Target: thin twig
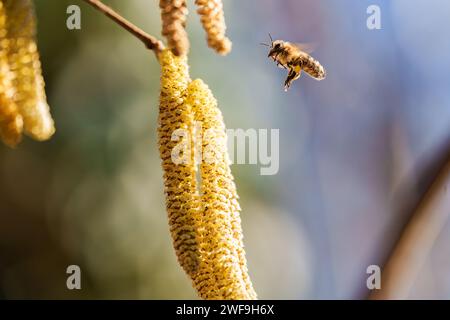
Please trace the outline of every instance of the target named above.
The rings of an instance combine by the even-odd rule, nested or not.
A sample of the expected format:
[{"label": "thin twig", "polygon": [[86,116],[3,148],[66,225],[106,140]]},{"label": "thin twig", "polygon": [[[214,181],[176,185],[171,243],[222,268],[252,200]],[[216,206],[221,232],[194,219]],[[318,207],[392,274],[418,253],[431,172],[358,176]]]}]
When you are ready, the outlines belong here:
[{"label": "thin twig", "polygon": [[381,285],[381,289],[375,291],[370,295],[369,299],[407,299],[411,290],[436,240],[447,221],[450,213],[450,159],[446,164],[422,200],[406,226],[400,238],[388,260],[382,272]]},{"label": "thin twig", "polygon": [[137,38],[142,41],[147,48],[154,51],[157,57],[164,48],[164,46],[162,42],[156,38],[148,34],[144,31],[123,17],[118,13],[108,6],[98,0],[83,0],[103,13],[129,32]]}]

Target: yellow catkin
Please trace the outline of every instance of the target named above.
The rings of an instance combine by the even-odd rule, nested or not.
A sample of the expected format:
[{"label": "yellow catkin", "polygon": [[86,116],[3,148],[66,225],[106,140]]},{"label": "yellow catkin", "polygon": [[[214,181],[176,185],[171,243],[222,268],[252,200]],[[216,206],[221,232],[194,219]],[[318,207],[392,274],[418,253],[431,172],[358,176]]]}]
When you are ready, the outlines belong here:
[{"label": "yellow catkin", "polygon": [[6,22],[6,14],[3,2],[0,2],[0,135],[4,143],[9,146],[14,147],[20,142],[23,128],[23,120],[14,101],[14,89],[12,85],[12,74],[9,67],[8,58],[8,54],[9,42],[7,37]]},{"label": "yellow catkin", "polygon": [[167,49],[160,54],[160,62],[162,67],[161,78],[161,89],[159,114],[158,141],[164,176],[164,186],[169,224],[174,246],[178,260],[183,269],[191,276],[196,272],[198,265],[198,248],[196,239],[195,218],[198,211],[199,200],[196,183],[196,169],[192,153],[187,155],[189,162],[176,164],[172,158],[172,151],[178,146],[184,143],[191,145],[188,137],[184,137],[184,141],[172,139],[172,134],[177,130],[185,130],[189,135],[193,127],[193,114],[184,102],[186,89],[190,80],[189,78],[186,57],[176,57]]},{"label": "yellow catkin", "polygon": [[235,185],[230,168],[230,163],[227,148],[227,140],[224,122],[216,100],[206,84],[201,80],[195,80],[189,84],[186,103],[193,109],[195,121],[201,124],[202,132],[202,160],[200,164],[201,182],[200,190],[201,198],[201,206],[198,233],[200,256],[199,276],[194,279],[194,283],[201,297],[208,299],[256,299],[256,294],[252,286],[248,273],[243,244],[241,222],[239,213],[240,209]]},{"label": "yellow catkin", "polygon": [[[170,50],[166,49],[159,56],[162,68],[158,134],[158,141],[164,176],[165,196],[171,234],[179,263],[190,277],[200,297],[206,299],[257,299],[249,278],[243,245],[241,223],[239,213],[240,209],[236,189],[230,169],[226,143],[225,126],[217,102],[207,86],[200,80],[190,81],[186,57],[175,57]],[[196,146],[203,155],[200,164],[200,177],[197,177]]]},{"label": "yellow catkin", "polygon": [[195,2],[198,7],[197,11],[201,18],[201,22],[207,34],[207,38],[208,46],[212,48],[220,54],[225,55],[231,51],[232,44],[230,40],[226,37],[226,27],[223,9],[223,5],[222,0],[196,0]]},{"label": "yellow catkin", "polygon": [[160,0],[161,15],[162,21],[162,34],[167,38],[168,46],[176,56],[186,55],[189,50],[189,42],[187,33],[185,29],[188,11],[186,3],[186,0]]},{"label": "yellow catkin", "polygon": [[16,90],[15,97],[15,101],[23,118],[25,132],[33,138],[37,140],[45,140],[50,138],[54,132],[54,123],[50,113],[45,94],[45,84],[42,76],[41,65],[36,40],[36,21],[33,4],[31,0],[3,0],[6,9],[7,21],[7,27],[9,42],[9,60],[10,68],[14,75],[13,84]]}]

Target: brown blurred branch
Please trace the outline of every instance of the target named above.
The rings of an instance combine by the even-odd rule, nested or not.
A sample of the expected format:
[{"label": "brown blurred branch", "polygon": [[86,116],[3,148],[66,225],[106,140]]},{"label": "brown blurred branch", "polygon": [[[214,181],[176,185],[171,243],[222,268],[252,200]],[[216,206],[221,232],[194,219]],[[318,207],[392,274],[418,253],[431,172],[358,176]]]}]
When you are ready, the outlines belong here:
[{"label": "brown blurred branch", "polygon": [[444,226],[450,213],[450,159],[447,162],[417,208],[412,217],[404,229],[400,238],[389,258],[382,272],[381,289],[372,292],[370,299],[406,299],[431,250],[436,240]]},{"label": "brown blurred branch", "polygon": [[114,21],[137,38],[142,41],[147,48],[154,51],[157,57],[164,48],[164,46],[162,42],[156,38],[148,34],[144,31],[123,17],[118,13],[108,6],[104,4],[98,0],[83,0],[95,8],[103,13]]}]

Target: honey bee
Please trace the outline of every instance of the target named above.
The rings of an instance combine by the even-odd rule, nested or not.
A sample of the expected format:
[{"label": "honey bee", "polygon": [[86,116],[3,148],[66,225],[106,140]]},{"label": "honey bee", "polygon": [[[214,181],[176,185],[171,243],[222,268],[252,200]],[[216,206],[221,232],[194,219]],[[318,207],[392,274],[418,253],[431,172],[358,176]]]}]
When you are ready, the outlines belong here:
[{"label": "honey bee", "polygon": [[308,49],[305,45],[292,43],[281,40],[273,40],[270,34],[269,35],[271,43],[270,45],[263,43],[261,44],[270,47],[268,57],[273,59],[279,67],[289,70],[284,86],[286,92],[293,82],[301,76],[301,71],[304,71],[313,78],[317,80],[323,80],[326,76],[326,72],[323,66],[316,60],[307,53]]}]

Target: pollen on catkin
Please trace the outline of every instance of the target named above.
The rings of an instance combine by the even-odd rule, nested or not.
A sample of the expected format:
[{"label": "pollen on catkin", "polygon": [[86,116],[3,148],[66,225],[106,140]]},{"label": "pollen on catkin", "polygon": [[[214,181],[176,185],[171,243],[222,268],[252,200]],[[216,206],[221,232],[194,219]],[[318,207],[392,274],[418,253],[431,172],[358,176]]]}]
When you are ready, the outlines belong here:
[{"label": "pollen on catkin", "polygon": [[31,0],[2,0],[5,6],[7,19],[6,23],[9,43],[8,46],[9,50],[8,54],[9,66],[14,75],[13,84],[16,90],[14,97],[15,102],[23,119],[24,125],[24,131],[33,138],[40,141],[49,139],[55,131],[53,119],[50,114],[45,92],[45,85],[42,73],[40,60],[36,40],[36,20],[33,4]]},{"label": "pollen on catkin", "polygon": [[231,51],[232,44],[230,40],[226,37],[226,27],[223,9],[223,5],[222,0],[195,0],[195,2],[198,7],[197,11],[201,18],[201,22],[205,31],[206,31],[207,37],[208,46],[214,49],[218,54],[225,55]]},{"label": "pollen on catkin", "polygon": [[161,9],[162,27],[162,35],[166,37],[169,47],[176,56],[186,55],[189,50],[189,42],[187,33],[185,29],[188,11],[186,3],[186,0],[160,0],[159,5]]},{"label": "pollen on catkin", "polygon": [[207,299],[256,299],[256,295],[249,277],[243,244],[241,222],[239,213],[240,209],[235,183],[230,168],[230,162],[227,149],[227,140],[224,122],[216,100],[207,85],[201,80],[195,80],[188,86],[186,102],[193,110],[195,121],[201,123],[202,133],[202,161],[200,165],[201,182],[200,189],[201,203],[198,233],[198,242],[200,253],[199,275],[194,279],[194,283],[201,297]]},{"label": "pollen on catkin", "polygon": [[[190,81],[186,56],[176,57],[168,48],[158,56],[162,67],[158,135],[158,141],[164,176],[164,186],[169,225],[174,247],[179,263],[192,280],[193,285],[202,299],[257,299],[249,278],[243,245],[241,223],[239,213],[240,209],[236,189],[230,169],[226,143],[225,125],[216,101],[208,87],[200,80]],[[197,160],[197,150],[203,156]],[[200,177],[197,176],[199,165]]]},{"label": "pollen on catkin", "polygon": [[[192,278],[197,269],[199,262],[195,220],[199,207],[199,199],[196,182],[196,168],[193,157],[193,153],[189,151],[192,144],[191,136],[193,125],[193,115],[189,107],[184,103],[186,91],[189,81],[188,67],[186,57],[175,57],[170,50],[166,49],[160,54],[161,72],[161,88],[159,114],[158,139],[159,150],[162,161],[165,197],[170,229],[174,247],[179,263],[188,275]],[[173,159],[173,150],[179,145],[186,146],[185,150],[180,150],[180,159]],[[182,130],[185,134],[180,136],[182,140],[172,139],[173,133]]]},{"label": "pollen on catkin", "polygon": [[10,147],[16,146],[21,141],[23,126],[23,120],[14,101],[14,88],[12,85],[12,74],[9,67],[8,58],[8,52],[9,42],[7,37],[6,22],[6,14],[3,2],[0,2],[0,135],[3,142]]}]

